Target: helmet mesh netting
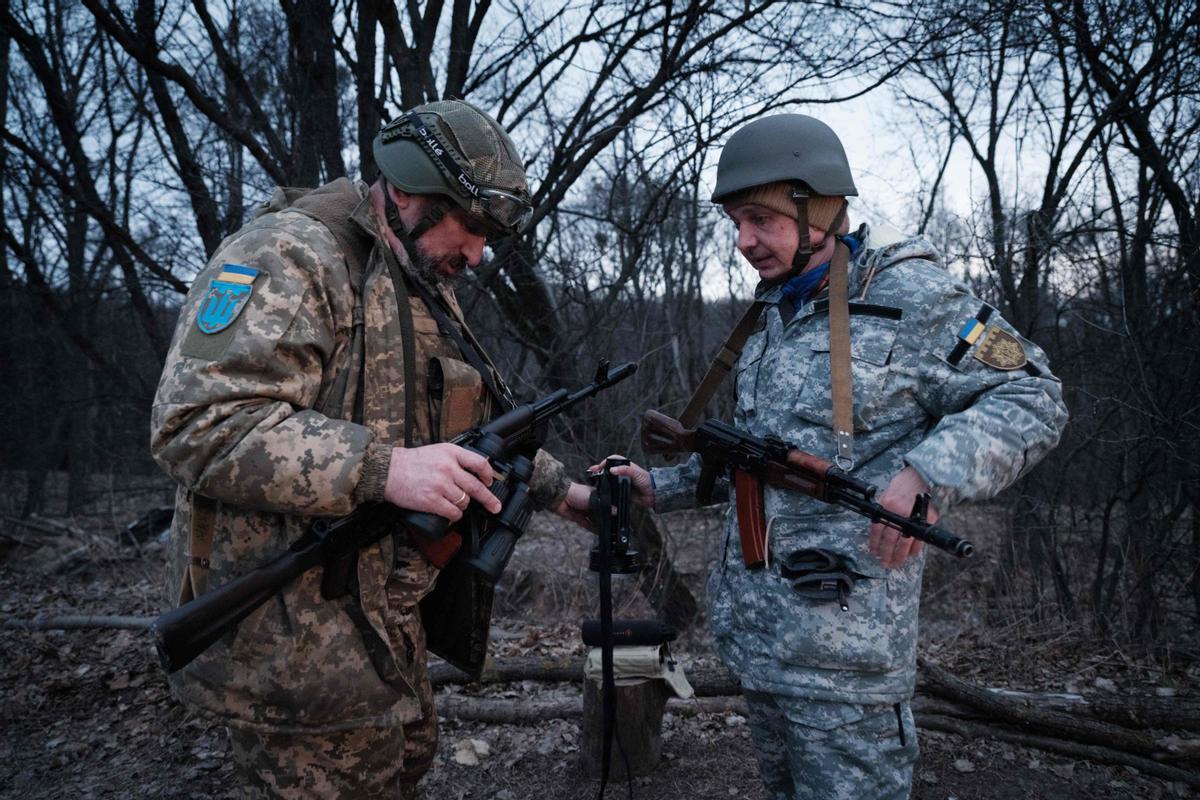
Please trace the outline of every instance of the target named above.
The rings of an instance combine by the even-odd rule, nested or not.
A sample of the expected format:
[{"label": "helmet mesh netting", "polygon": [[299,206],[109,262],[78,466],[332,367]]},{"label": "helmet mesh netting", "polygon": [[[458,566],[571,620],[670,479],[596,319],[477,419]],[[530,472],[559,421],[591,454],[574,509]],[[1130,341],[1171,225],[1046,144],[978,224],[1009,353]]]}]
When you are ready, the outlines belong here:
[{"label": "helmet mesh netting", "polygon": [[[418,107],[421,114],[436,114],[439,133],[458,151],[452,155],[461,160],[473,179],[479,184],[512,192],[523,197],[528,197],[528,190],[523,167],[512,140],[492,118],[477,108],[462,101],[438,101]],[[478,201],[473,201],[472,212],[479,214]]]}]

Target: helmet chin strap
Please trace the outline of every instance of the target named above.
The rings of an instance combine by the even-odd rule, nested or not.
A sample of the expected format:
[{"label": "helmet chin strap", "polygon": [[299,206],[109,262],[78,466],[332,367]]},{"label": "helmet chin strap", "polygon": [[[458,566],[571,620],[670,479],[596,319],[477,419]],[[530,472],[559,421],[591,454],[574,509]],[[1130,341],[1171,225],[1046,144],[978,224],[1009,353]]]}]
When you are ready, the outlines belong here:
[{"label": "helmet chin strap", "polygon": [[390,228],[402,242],[407,239],[414,242],[429,230],[437,225],[451,210],[451,203],[440,196],[434,195],[428,197],[428,202],[424,213],[421,218],[411,230],[406,228],[399,215],[399,211],[391,195],[388,185],[385,178],[384,186],[385,206],[385,218]]},{"label": "helmet chin strap", "polygon": [[[776,279],[771,283],[784,283],[803,272],[815,251],[812,245],[809,233],[808,214],[807,206],[809,194],[803,184],[794,184],[792,191],[792,198],[796,205],[799,241],[796,253],[793,257],[791,269],[785,274]],[[848,202],[843,200],[841,208],[826,232],[826,237],[833,235],[841,226],[847,213]]]},{"label": "helmet chin strap", "polygon": [[785,276],[787,280],[804,270],[814,251],[810,242],[807,205],[809,194],[806,188],[801,184],[794,184],[792,190],[792,196],[797,212],[797,222],[799,237],[798,247],[792,261],[792,270]]}]

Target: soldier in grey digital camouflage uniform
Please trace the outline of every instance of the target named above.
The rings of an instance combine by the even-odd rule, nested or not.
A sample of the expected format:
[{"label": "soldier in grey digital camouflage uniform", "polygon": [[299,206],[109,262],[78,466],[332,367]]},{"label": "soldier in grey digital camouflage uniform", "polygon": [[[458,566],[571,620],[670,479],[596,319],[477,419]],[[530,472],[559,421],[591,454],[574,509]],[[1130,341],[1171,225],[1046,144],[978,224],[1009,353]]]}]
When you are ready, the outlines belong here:
[{"label": "soldier in grey digital camouflage uniform", "polygon": [[[726,523],[724,551],[708,582],[711,620],[716,649],[744,687],[761,774],[771,799],[907,798],[918,748],[909,701],[914,690],[919,595],[924,558],[922,543],[796,493],[766,486],[765,502],[770,560],[766,569],[746,570],[732,506]],[[932,493],[931,521],[957,503],[994,496],[1038,462],[1056,444],[1067,417],[1058,380],[1051,374],[1044,354],[948,272],[934,248],[922,237],[903,237],[884,225],[853,232],[845,221],[835,231],[852,251],[848,271],[853,390],[854,477],[877,485],[881,504],[907,517],[917,493]],[[779,115],[751,122],[733,135],[722,152],[714,197],[738,227],[738,248],[762,278],[755,296],[769,304],[735,364],[736,426],[758,436],[772,436],[834,462],[831,402],[829,299],[824,280],[835,238],[827,234],[848,195],[857,195],[842,146],[831,129],[809,116]],[[801,596],[781,574],[779,562],[791,554],[816,549],[830,553],[853,582],[842,602]],[[695,458],[679,467],[647,471],[635,465],[613,470],[632,476],[639,502],[662,512],[693,506],[700,465]],[[795,187],[805,191],[813,256],[793,262],[800,240]],[[729,497],[728,482],[717,493]]]},{"label": "soldier in grey digital camouflage uniform", "polygon": [[[259,565],[300,538],[312,518],[344,515],[366,501],[383,501],[457,520],[472,499],[494,513],[500,504],[488,490],[493,475],[487,460],[445,441],[482,420],[505,389],[484,355],[477,370],[417,293],[422,286],[460,336],[472,341],[448,281],[478,263],[488,235],[516,232],[529,218],[530,204],[522,163],[510,138],[494,120],[468,103],[449,101],[421,106],[385,127],[373,150],[383,176],[371,186],[340,179],[310,192],[283,189],[245,226],[223,241],[186,298],[153,406],[152,449],[157,462],[179,482],[167,583],[168,603],[179,604]],[[401,531],[359,553],[354,591],[335,601],[321,598],[321,569],[310,570],[240,623],[239,628],[170,679],[175,695],[191,707],[218,715],[229,727],[234,757],[251,793],[278,797],[412,797],[436,750],[436,717],[425,662],[425,635],[417,605],[433,586],[438,571]],[[563,511],[568,482],[558,461],[539,452],[531,488],[537,505]]]}]

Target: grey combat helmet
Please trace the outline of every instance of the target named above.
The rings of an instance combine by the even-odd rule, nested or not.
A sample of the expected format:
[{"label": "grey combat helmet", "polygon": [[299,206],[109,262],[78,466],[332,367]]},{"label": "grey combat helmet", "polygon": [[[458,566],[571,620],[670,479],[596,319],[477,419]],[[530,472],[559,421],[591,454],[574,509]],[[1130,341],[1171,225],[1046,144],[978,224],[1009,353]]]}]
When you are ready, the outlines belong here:
[{"label": "grey combat helmet", "polygon": [[744,190],[771,183],[786,182],[793,184],[793,196],[797,209],[800,245],[793,260],[793,268],[786,278],[802,270],[812,252],[808,231],[807,199],[812,194],[830,196],[857,196],[845,151],[838,137],[828,125],[812,117],[799,114],[780,114],[756,120],[738,129],[722,149],[717,168],[717,183],[710,200],[720,203]]},{"label": "grey combat helmet", "polygon": [[[458,100],[446,100],[421,105],[403,113],[380,131],[373,143],[373,154],[379,169],[388,182],[410,194],[433,195],[445,198],[485,224],[491,234],[498,235],[518,233],[528,223],[532,215],[530,196],[523,166],[515,145],[503,128],[490,116],[470,103]],[[444,201],[432,205],[423,220],[407,234],[414,240],[435,224],[452,207]]]},{"label": "grey combat helmet", "polygon": [[756,186],[782,181],[803,183],[810,193],[831,196],[857,196],[845,151],[838,137],[828,125],[812,117],[798,114],[782,114],[756,120],[737,130],[722,149],[718,164],[717,183],[711,198],[713,202],[721,202],[734,193]]}]

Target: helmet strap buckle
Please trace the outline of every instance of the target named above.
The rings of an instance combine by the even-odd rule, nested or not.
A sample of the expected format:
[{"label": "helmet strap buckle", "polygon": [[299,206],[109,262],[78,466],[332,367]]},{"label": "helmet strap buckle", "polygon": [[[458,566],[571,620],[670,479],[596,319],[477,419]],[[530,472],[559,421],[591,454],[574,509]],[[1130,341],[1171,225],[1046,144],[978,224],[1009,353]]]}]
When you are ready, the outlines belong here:
[{"label": "helmet strap buckle", "polygon": [[809,234],[807,201],[808,203],[809,193],[806,187],[802,184],[797,183],[792,186],[792,198],[797,210],[797,222],[799,237],[798,248],[793,258],[791,274],[797,274],[805,268],[813,252]]}]

